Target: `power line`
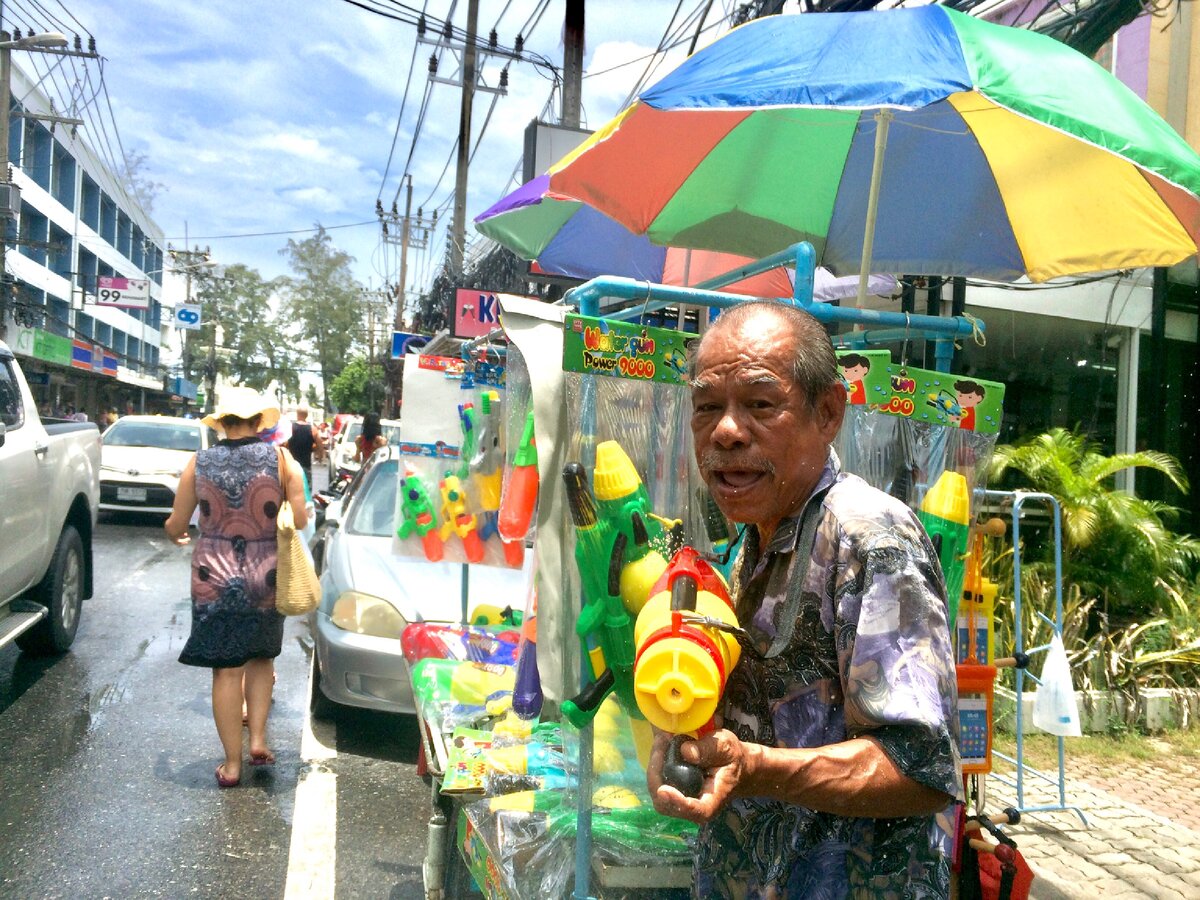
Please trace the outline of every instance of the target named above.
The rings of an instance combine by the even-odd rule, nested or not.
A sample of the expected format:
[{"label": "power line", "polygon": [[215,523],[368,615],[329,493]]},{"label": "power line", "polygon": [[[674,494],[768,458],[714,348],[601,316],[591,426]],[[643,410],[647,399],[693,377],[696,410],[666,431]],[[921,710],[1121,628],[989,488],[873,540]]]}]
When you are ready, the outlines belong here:
[{"label": "power line", "polygon": [[372,219],[367,221],[334,225],[320,225],[309,228],[266,232],[246,233],[238,233],[206,236],[168,237],[163,239],[167,241],[181,241],[185,240],[196,241],[209,241],[227,239],[234,239],[308,233],[346,228],[360,227],[368,225],[378,225],[378,219]]}]

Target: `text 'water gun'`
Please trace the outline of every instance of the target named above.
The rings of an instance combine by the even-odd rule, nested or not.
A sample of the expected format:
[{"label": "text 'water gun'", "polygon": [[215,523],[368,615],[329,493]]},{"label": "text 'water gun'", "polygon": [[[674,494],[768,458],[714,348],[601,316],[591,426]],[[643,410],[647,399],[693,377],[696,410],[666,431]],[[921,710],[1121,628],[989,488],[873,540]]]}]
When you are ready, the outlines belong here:
[{"label": "text 'water gun'", "polygon": [[672,740],[663,767],[663,781],[688,796],[698,796],[703,782],[702,770],[681,760],[678,748],[687,737],[709,729],[730,672],[739,662],[741,649],[735,636],[740,630],[725,583],[718,573],[692,547],[685,547],[676,553],[636,621],[635,636],[634,690],[639,709],[655,727],[678,736]]},{"label": "text 'water gun'", "polygon": [[925,495],[918,509],[918,518],[929,536],[940,562],[946,586],[949,623],[955,623],[965,575],[965,561],[968,550],[970,493],[966,478],[958,472],[945,470]]},{"label": "text 'water gun'", "polygon": [[452,474],[447,474],[439,484],[442,501],[441,512],[443,520],[440,531],[440,537],[443,542],[449,540],[451,534],[457,534],[462,542],[467,560],[472,563],[482,562],[484,555],[484,547],[478,532],[476,516],[469,511],[460,479]]},{"label": "text 'water gun'", "polygon": [[585,471],[578,462],[566,465],[563,475],[576,534],[575,556],[581,579],[583,606],[576,624],[576,633],[586,642],[594,642],[603,659],[592,658],[598,679],[575,698],[562,704],[565,716],[579,728],[591,720],[603,699],[613,690],[628,714],[640,718],[632,688],[633,644],[632,616],[643,606],[650,589],[666,565],[660,553],[652,548],[652,540],[662,540],[662,527],[650,513],[648,495],[631,460],[616,441],[605,441],[596,446],[596,465],[593,475],[595,497],[587,488]]},{"label": "text 'water gun'", "polygon": [[498,528],[502,539],[510,542],[523,541],[527,535],[536,509],[539,487],[538,458],[535,440],[533,409],[529,409],[518,446],[513,458],[513,468],[500,507]]},{"label": "text 'water gun'", "polygon": [[444,554],[444,542],[439,532],[436,514],[428,490],[421,479],[415,472],[407,471],[400,483],[401,509],[401,520],[396,533],[401,540],[406,539],[414,533],[420,536],[425,556],[431,562],[442,561]]}]

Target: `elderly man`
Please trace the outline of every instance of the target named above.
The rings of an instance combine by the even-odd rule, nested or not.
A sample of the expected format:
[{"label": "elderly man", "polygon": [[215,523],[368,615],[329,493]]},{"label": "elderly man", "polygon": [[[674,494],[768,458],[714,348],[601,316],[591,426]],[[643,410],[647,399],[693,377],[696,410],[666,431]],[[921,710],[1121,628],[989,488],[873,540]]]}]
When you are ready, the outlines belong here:
[{"label": "elderly man", "polygon": [[748,633],[740,663],[729,675],[717,732],[682,745],[682,759],[704,770],[703,791],[695,800],[662,783],[659,774],[668,736],[658,735],[647,779],[658,811],[700,823],[694,890],[699,897],[948,897],[949,877],[935,816],[961,794],[954,663],[947,624],[944,582],[932,547],[911,510],[841,469],[830,447],[844,416],[846,397],[830,341],[816,319],[780,303],[747,303],[724,313],[704,336],[693,359],[693,435],[699,468],[719,507],[733,521],[748,524],[733,586],[739,620]]}]

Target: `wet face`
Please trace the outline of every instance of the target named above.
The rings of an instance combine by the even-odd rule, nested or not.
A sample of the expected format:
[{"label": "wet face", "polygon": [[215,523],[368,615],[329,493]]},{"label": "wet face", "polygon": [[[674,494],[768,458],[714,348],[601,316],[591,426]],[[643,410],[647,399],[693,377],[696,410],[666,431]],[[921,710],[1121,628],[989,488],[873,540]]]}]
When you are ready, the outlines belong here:
[{"label": "wet face", "polygon": [[797,512],[816,484],[845,411],[845,392],[837,381],[819,398],[815,409],[810,409],[801,387],[791,380],[795,339],[788,325],[766,310],[737,325],[716,328],[703,338],[697,355],[691,423],[698,466],[719,507],[732,521],[756,524],[766,537],[784,517]]}]

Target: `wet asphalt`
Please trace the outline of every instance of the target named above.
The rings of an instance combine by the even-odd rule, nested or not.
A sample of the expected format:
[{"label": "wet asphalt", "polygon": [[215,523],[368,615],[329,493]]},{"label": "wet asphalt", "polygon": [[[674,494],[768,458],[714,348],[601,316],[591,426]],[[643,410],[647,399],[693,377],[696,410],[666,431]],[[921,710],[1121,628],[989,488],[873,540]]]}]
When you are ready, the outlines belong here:
[{"label": "wet asphalt", "polygon": [[[419,741],[411,718],[344,710],[330,723],[313,727],[319,742],[337,751],[334,757],[310,763],[300,755],[308,704],[310,644],[306,620],[288,619],[270,722],[270,739],[278,757],[274,767],[245,768],[241,787],[218,791],[213,771],[223,757],[211,717],[209,672],[176,662],[189,630],[188,577],[190,550],[170,544],[155,517],[104,517],[94,540],[97,594],[84,604],[79,634],[71,651],[59,658],[30,658],[11,646],[0,650],[0,898],[103,898],[107,897],[272,898],[285,896],[290,867],[333,867],[336,898],[422,898],[421,870],[429,811],[429,787],[416,771]],[[336,804],[321,805],[322,827],[335,837],[319,859],[290,860],[293,831],[313,823],[294,823],[297,783],[313,765],[336,775]],[[288,896],[329,896],[329,892],[297,892],[295,876]]]}]

